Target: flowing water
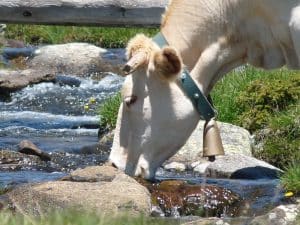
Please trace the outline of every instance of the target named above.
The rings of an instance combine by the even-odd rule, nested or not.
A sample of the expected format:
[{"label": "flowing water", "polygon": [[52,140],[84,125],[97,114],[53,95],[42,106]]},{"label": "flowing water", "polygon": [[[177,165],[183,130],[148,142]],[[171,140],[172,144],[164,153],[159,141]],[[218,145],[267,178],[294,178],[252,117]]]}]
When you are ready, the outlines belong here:
[{"label": "flowing water", "polygon": [[[42,83],[30,86],[4,97],[0,98],[0,149],[4,149],[17,150],[20,141],[27,139],[31,141],[41,149],[50,153],[57,152],[62,152],[70,156],[70,160],[75,157],[79,157],[80,151],[83,147],[98,143],[98,129],[99,119],[97,108],[104,100],[118,91],[122,84],[123,78],[111,73],[104,75],[100,75],[104,79],[98,79],[99,75],[93,75],[89,77],[81,78],[70,75],[58,75],[56,82]],[[251,209],[252,214],[257,214],[274,204],[278,204],[282,198],[282,194],[278,188],[278,180],[239,180],[217,179],[207,179],[195,176],[183,175],[178,176],[162,172],[158,172],[158,179],[162,180],[167,179],[183,179],[195,184],[213,184],[230,189],[239,194],[245,199],[247,199]],[[0,172],[0,187],[14,184],[52,180],[56,180],[66,174],[60,171],[49,172],[34,170],[22,170],[20,171],[9,171]],[[88,110],[84,107],[87,103],[90,106]]]},{"label": "flowing water", "polygon": [[[58,152],[63,152],[70,160],[76,158],[82,148],[86,146],[90,146],[98,142],[98,135],[99,121],[98,108],[101,103],[110,96],[116,93],[120,88],[124,79],[110,72],[105,74],[92,74],[88,77],[82,78],[75,76],[62,74],[58,75],[55,82],[47,82],[29,86],[8,96],[0,96],[0,149],[17,150],[19,143],[23,140],[29,140],[43,150],[49,153]],[[12,171],[8,172],[0,172],[0,186],[4,186],[13,183],[19,183],[40,181],[57,179],[65,174],[63,173],[48,173],[40,171]],[[13,50],[9,48],[9,52],[17,53],[17,49]],[[20,50],[24,53],[24,48]]]}]

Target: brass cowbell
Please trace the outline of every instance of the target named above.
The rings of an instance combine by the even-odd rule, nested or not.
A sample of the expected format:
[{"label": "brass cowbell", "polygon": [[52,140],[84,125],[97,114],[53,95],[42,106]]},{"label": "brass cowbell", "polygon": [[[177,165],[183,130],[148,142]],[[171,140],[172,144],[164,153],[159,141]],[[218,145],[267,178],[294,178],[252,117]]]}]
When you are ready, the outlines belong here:
[{"label": "brass cowbell", "polygon": [[224,149],[223,147],[219,129],[217,123],[213,117],[212,119],[211,119],[205,123],[203,133],[203,157],[208,157],[210,161],[214,161],[215,160],[215,156],[220,155],[224,155]]}]

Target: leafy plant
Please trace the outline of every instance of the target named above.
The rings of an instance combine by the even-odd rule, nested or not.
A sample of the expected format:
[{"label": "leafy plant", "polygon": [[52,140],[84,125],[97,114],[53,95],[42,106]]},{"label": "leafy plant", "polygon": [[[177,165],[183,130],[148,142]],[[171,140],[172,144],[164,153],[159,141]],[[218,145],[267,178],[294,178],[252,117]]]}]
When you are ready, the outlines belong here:
[{"label": "leafy plant", "polygon": [[116,125],[117,116],[119,107],[120,107],[121,101],[121,94],[119,93],[109,98],[101,105],[99,109],[100,119],[100,126],[103,128],[113,129]]}]

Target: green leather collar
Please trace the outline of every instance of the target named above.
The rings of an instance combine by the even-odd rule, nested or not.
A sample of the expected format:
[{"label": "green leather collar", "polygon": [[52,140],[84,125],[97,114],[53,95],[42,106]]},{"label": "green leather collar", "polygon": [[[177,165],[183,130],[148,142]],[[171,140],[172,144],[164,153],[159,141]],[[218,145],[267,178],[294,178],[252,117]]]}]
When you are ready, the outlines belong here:
[{"label": "green leather collar", "polygon": [[[182,86],[187,95],[190,99],[196,108],[200,115],[204,120],[208,121],[213,118],[216,117],[216,112],[206,97],[201,91],[198,87],[195,82],[190,75],[188,70],[185,67],[181,75]],[[153,41],[155,42],[161,47],[168,45],[168,44],[165,38],[162,33],[159,32],[156,36],[153,37]]]}]

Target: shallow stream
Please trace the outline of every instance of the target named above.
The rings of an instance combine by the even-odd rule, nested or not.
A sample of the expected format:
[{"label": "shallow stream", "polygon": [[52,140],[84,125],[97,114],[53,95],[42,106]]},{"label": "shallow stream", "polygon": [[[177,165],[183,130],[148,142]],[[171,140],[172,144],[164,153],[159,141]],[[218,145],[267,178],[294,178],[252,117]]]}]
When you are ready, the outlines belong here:
[{"label": "shallow stream", "polygon": [[[109,73],[101,80],[97,74],[86,78],[80,78],[76,76],[61,74],[54,83],[42,83],[26,87],[20,91],[15,92],[8,96],[0,98],[0,149],[17,150],[18,145],[22,140],[27,139],[31,141],[41,149],[50,153],[57,152],[62,152],[67,154],[71,158],[78,155],[83,147],[98,143],[98,129],[99,119],[97,108],[104,100],[118,91],[122,85],[123,79],[115,74]],[[278,204],[281,200],[283,195],[278,187],[278,180],[240,180],[218,179],[208,179],[190,174],[185,175],[170,173],[160,170],[157,175],[158,180],[174,179],[181,180],[186,180],[190,183],[195,184],[212,184],[227,188],[235,192],[245,199],[249,207],[249,214],[260,214],[269,208],[270,206]],[[34,170],[23,170],[19,171],[0,171],[0,187],[23,183],[55,180],[65,175],[65,172],[55,171],[49,172]],[[88,110],[84,107],[87,103],[90,106]]]}]

